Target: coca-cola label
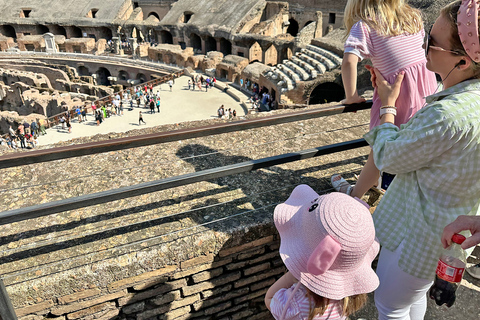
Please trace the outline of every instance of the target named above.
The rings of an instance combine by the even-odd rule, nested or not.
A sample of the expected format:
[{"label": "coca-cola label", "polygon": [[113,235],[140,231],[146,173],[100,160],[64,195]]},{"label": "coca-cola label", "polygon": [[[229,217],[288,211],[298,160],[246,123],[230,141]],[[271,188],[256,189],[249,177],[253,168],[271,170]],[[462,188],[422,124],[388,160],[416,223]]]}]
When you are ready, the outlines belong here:
[{"label": "coca-cola label", "polygon": [[439,260],[437,265],[436,274],[441,278],[446,281],[453,282],[460,282],[462,278],[465,268],[459,268],[453,267],[447,264],[441,260]]}]

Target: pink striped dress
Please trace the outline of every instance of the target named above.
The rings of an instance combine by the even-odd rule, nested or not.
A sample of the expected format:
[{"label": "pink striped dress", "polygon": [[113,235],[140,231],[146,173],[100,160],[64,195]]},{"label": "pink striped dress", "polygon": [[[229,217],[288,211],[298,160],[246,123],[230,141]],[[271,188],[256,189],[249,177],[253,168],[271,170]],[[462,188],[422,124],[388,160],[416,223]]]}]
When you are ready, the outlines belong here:
[{"label": "pink striped dress", "polygon": [[[295,293],[288,306],[286,305],[287,301],[293,292],[296,285],[296,283],[289,288],[284,288],[277,291],[274,296],[270,304],[271,312],[275,319],[279,320],[283,312],[285,307],[287,307],[287,310],[285,314],[284,320],[303,320],[308,319],[310,308],[310,302],[307,296],[306,288],[301,284],[299,288]],[[327,309],[323,315],[316,315],[313,320],[343,320],[347,318],[342,315],[342,306],[341,301],[333,300],[331,299]]]},{"label": "pink striped dress", "polygon": [[[425,105],[425,97],[434,93],[437,85],[434,73],[426,69],[426,60],[424,50],[422,47],[424,39],[425,33],[423,29],[419,32],[415,34],[404,34],[396,36],[383,36],[379,34],[362,21],[360,21],[354,24],[346,41],[344,48],[345,53],[351,53],[356,55],[361,59],[370,59],[374,67],[378,69],[382,75],[389,83],[393,83],[400,71],[405,71],[405,75],[403,80],[399,97],[396,102],[397,110],[397,115],[395,118],[395,123],[399,128],[401,124],[406,123],[415,113]],[[373,105],[371,110],[370,129],[380,124],[379,114],[381,102],[375,89],[373,100]]]}]

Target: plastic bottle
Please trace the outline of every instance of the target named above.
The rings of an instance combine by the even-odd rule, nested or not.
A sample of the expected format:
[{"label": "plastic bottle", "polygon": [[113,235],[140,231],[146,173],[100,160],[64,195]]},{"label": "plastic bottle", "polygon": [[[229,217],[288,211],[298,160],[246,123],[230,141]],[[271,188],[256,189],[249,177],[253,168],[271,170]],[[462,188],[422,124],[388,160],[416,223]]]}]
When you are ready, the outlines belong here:
[{"label": "plastic bottle", "polygon": [[466,256],[464,251],[460,246],[466,238],[462,235],[456,233],[452,238],[452,245],[448,248],[444,250],[438,262],[434,284],[432,286],[429,290],[429,295],[431,299],[435,300],[436,304],[440,306],[444,304],[448,307],[450,307],[454,304],[456,297],[456,291],[460,284],[466,265]]}]

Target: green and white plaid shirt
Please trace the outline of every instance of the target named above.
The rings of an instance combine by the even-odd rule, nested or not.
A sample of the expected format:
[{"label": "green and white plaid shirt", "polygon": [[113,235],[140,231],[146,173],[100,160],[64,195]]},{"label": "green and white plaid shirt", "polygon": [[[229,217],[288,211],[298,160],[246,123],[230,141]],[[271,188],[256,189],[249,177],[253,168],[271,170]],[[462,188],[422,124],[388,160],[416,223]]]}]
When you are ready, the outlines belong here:
[{"label": "green and white plaid shirt", "polygon": [[460,215],[478,215],[480,202],[480,80],[468,80],[426,98],[428,105],[421,109],[399,130],[396,126],[387,123],[376,127],[364,136],[373,149],[375,164],[380,170],[397,175],[373,215],[376,228],[376,234],[382,246],[394,252],[403,240],[403,248],[398,266],[407,273],[419,278],[433,280],[438,259],[442,249],[440,238],[444,227]]}]

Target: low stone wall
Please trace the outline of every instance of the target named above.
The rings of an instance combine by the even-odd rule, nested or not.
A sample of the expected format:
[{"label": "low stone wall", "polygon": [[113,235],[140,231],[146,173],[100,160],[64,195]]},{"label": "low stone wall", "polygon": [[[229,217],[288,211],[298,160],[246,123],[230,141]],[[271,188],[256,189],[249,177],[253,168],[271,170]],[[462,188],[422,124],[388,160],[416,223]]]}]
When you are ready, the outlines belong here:
[{"label": "low stone wall", "polygon": [[[276,235],[265,235],[273,233],[272,224],[255,227],[264,237],[232,247],[222,248],[216,255],[209,253],[181,262],[177,265],[169,265],[159,269],[109,283],[103,289],[93,285],[89,288],[75,293],[46,300],[15,310],[20,320],[39,320],[45,317],[59,319],[110,319],[116,316],[122,319],[135,319],[140,320],[160,318],[165,319],[206,319],[210,318],[221,319],[273,319],[264,305],[264,296],[268,288],[286,271],[278,254],[279,242]],[[242,242],[242,239],[230,239],[234,242]],[[238,233],[239,238],[245,236]]]}]

